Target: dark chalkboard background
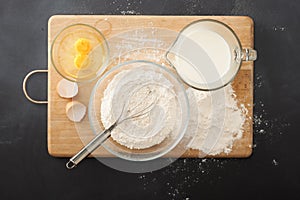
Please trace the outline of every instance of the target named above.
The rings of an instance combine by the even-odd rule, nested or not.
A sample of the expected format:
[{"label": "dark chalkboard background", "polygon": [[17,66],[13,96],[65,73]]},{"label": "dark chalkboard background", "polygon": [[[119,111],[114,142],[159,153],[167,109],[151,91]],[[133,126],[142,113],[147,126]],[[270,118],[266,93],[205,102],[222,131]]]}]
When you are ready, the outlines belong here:
[{"label": "dark chalkboard background", "polygon": [[[19,0],[1,1],[0,8],[0,149],[0,199],[139,199],[255,199],[299,197],[300,181],[300,146],[299,121],[300,52],[300,2],[295,0],[231,0],[181,1],[177,0],[105,1],[88,0],[90,1]],[[29,71],[39,68],[47,69],[47,20],[53,14],[137,14],[160,15],[249,15],[255,20],[255,47],[258,51],[259,58],[255,63],[255,97],[254,142],[255,146],[253,154],[249,159],[180,159],[170,166],[152,173],[140,174],[129,174],[116,171],[105,166],[93,159],[84,162],[76,170],[68,171],[64,166],[66,159],[51,158],[47,152],[47,109],[45,105],[35,105],[26,100],[22,92],[22,80]],[[46,75],[39,75],[29,81],[30,95],[37,98],[46,98]]]}]

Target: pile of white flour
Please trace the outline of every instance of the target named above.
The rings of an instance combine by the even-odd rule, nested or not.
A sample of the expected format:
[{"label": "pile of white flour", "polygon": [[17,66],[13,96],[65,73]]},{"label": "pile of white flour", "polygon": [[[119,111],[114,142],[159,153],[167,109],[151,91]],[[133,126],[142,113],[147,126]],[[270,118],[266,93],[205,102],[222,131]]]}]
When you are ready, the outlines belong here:
[{"label": "pile of white flour", "polygon": [[218,154],[222,152],[229,153],[232,151],[233,142],[236,140],[241,138],[243,134],[243,126],[246,117],[247,111],[244,107],[240,108],[238,107],[235,93],[230,84],[222,89],[211,92],[200,91],[190,88],[186,90],[189,98],[191,110],[191,118],[188,131],[193,132],[189,134],[194,134],[194,138],[189,145],[190,148],[200,150],[205,154],[214,155]]},{"label": "pile of white flour", "polygon": [[[111,133],[111,137],[117,142],[131,149],[143,149],[148,148],[160,143],[169,136],[177,122],[174,118],[176,115],[178,104],[175,92],[174,91],[173,86],[168,79],[161,74],[153,71],[145,71],[138,69],[133,69],[136,71],[130,70],[124,70],[113,77],[104,92],[101,107],[101,119],[105,128],[109,127],[116,121],[116,117],[112,113],[116,110],[120,109],[124,104],[122,100],[126,102],[126,106],[125,115],[129,116],[142,109],[148,107],[154,102],[156,104],[150,112],[142,117],[125,121],[115,127]],[[147,96],[149,92],[151,92],[151,96]],[[115,98],[118,101],[114,101]]]}]

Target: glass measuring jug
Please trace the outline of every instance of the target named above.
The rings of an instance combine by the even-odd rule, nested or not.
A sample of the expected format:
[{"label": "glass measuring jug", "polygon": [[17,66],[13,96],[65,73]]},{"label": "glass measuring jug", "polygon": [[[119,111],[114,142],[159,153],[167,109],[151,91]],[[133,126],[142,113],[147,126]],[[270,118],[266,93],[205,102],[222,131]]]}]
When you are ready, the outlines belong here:
[{"label": "glass measuring jug", "polygon": [[243,48],[238,37],[232,29],[227,25],[219,21],[208,19],[204,19],[193,22],[187,26],[181,31],[176,40],[166,54],[166,58],[171,65],[175,68],[178,74],[184,82],[193,87],[200,90],[207,90],[205,91],[215,90],[224,87],[232,81],[238,72],[243,61],[254,61],[257,57],[257,51],[251,48]]}]

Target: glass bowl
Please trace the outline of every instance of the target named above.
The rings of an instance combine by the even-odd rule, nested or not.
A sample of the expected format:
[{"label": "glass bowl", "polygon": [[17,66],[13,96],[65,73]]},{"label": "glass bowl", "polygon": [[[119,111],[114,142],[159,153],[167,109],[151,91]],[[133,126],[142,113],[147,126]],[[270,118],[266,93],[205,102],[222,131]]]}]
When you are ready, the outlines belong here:
[{"label": "glass bowl", "polygon": [[[52,43],[51,48],[51,60],[54,67],[59,74],[66,79],[75,82],[85,82],[93,80],[97,77],[101,75],[106,69],[109,58],[109,49],[108,44],[105,38],[101,32],[95,28],[89,25],[83,24],[74,24],[69,26],[68,26],[59,32]],[[81,44],[80,51],[78,46]],[[87,45],[89,49],[85,49]],[[79,43],[84,42],[86,43]]]},{"label": "glass bowl", "polygon": [[[168,137],[167,137],[160,143],[150,147],[142,149],[132,149],[122,145],[117,142],[111,137],[103,143],[103,147],[117,157],[132,161],[149,161],[161,157],[173,149],[182,139],[187,129],[190,113],[188,99],[183,85],[173,73],[166,68],[157,64],[147,61],[137,60],[123,63],[111,69],[100,78],[94,87],[90,97],[88,114],[90,125],[94,133],[97,134],[101,132],[104,128],[101,118],[101,105],[105,90],[114,77],[124,70],[130,71],[133,70],[137,70],[139,74],[141,69],[143,72],[149,71],[162,76],[171,83],[171,88],[174,94],[176,105],[173,109],[177,114],[171,119],[174,123]],[[128,78],[126,75],[122,80]],[[158,83],[162,85],[166,83]],[[122,85],[118,87],[122,89]],[[126,87],[125,83],[123,88]],[[122,101],[120,98],[120,104]],[[113,106],[115,102],[113,102]]]}]

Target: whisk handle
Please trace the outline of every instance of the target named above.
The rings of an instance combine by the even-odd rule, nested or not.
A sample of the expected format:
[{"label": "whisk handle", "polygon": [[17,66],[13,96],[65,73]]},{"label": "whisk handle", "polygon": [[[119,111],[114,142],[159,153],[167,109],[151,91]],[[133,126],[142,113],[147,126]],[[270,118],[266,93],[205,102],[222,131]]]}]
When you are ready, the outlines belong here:
[{"label": "whisk handle", "polygon": [[73,169],[75,167],[85,158],[94,151],[104,142],[109,138],[111,134],[111,130],[113,129],[114,125],[111,126],[111,127],[97,134],[95,138],[93,139],[83,148],[66,163],[66,167],[69,169]]}]

